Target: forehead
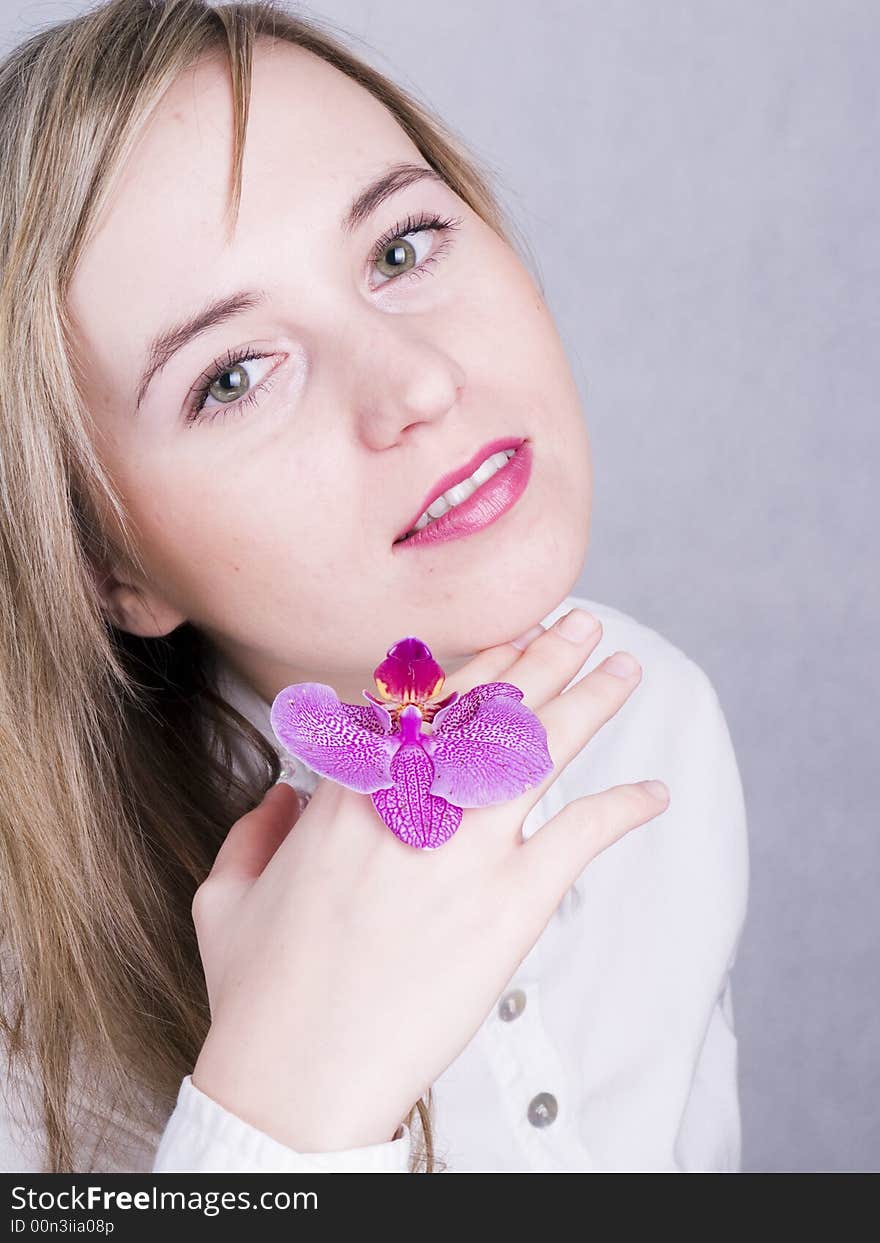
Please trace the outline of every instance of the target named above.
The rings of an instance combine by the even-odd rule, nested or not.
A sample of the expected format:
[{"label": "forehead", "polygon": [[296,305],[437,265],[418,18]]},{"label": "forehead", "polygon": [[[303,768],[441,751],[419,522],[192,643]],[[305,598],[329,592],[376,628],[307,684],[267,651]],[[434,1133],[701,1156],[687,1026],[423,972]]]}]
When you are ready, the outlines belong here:
[{"label": "forehead", "polygon": [[93,349],[95,330],[109,326],[124,311],[146,324],[155,324],[225,281],[217,266],[247,265],[249,283],[269,282],[280,256],[265,244],[310,247],[317,231],[338,233],[338,222],[354,191],[396,158],[419,158],[419,152],[390,113],[366,89],[318,57],[294,45],[263,40],[255,48],[239,217],[230,242],[225,215],[231,187],[232,103],[228,69],[220,57],[203,60],[171,86],[146,125],[115,186],[111,200],[78,263],[70,289],[70,313]]}]

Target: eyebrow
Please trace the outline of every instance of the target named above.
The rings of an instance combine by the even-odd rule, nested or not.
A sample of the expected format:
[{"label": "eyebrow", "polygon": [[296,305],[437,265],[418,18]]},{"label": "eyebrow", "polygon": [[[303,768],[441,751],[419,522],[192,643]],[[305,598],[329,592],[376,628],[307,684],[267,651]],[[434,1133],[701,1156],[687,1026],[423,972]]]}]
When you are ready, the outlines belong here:
[{"label": "eyebrow", "polygon": [[[151,342],[146,353],[146,361],[138,384],[136,406],[138,410],[154,376],[163,369],[174,355],[189,342],[205,332],[265,303],[269,296],[265,289],[239,291],[211,302],[199,311],[159,333]],[[350,235],[390,196],[422,180],[429,180],[448,184],[443,176],[432,167],[403,162],[391,166],[358,193],[340,220],[340,230]]]}]

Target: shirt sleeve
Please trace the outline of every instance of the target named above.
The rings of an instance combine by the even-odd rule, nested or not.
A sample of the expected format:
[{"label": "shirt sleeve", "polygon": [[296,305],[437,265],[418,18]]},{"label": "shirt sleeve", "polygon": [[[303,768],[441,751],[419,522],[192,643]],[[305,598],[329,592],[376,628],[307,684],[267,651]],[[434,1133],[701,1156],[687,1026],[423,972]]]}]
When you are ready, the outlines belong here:
[{"label": "shirt sleeve", "polygon": [[281,1143],[233,1114],[194,1085],[188,1074],[182,1081],[176,1104],[163,1132],[152,1166],[152,1173],[183,1172],[297,1172],[310,1173],[333,1172],[408,1172],[411,1143],[410,1129],[402,1123],[396,1137],[385,1143],[323,1153],[301,1153]]}]

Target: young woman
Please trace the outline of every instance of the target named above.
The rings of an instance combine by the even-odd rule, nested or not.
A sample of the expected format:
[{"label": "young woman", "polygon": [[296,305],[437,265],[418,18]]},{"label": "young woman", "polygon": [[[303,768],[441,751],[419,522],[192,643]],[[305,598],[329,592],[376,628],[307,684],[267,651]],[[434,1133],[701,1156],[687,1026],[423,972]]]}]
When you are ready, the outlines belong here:
[{"label": "young woman", "polygon": [[[320,26],[274,5],[115,0],[31,36],[0,67],[2,289],[0,775],[3,857],[4,1168],[28,1170],[736,1170],[739,1126],[730,979],[746,909],[747,855],[742,789],[723,713],[707,675],[661,635],[611,607],[569,595],[586,557],[591,499],[590,449],[578,395],[550,313],[483,176],[459,142],[419,105]],[[448,674],[443,693],[510,680],[545,727],[554,772],[515,800],[465,811],[458,832],[436,851],[405,846],[380,821],[369,797],[317,776],[285,753],[268,724],[273,697],[292,682],[319,681],[358,704],[387,648],[407,634],[423,638]],[[453,514],[424,526],[427,500],[480,467],[479,476],[446,497]]]}]

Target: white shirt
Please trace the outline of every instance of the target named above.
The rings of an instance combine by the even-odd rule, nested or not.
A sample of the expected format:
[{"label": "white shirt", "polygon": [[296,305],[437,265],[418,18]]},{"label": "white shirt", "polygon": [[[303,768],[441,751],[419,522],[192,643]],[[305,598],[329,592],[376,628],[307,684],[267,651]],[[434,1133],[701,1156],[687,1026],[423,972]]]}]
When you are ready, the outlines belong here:
[{"label": "white shirt", "polygon": [[[575,604],[590,610],[603,624],[603,637],[569,686],[618,648],[633,653],[644,669],[640,684],[621,708],[571,762],[528,815],[522,831],[527,838],[571,800],[620,784],[657,776],[671,788],[671,804],[659,817],[628,833],[592,861],[574,884],[468,1045],[433,1084],[435,1151],[450,1172],[736,1172],[740,1167],[740,1119],[730,977],[747,910],[748,850],[743,789],[726,721],[712,684],[702,669],[660,634],[613,607],[570,595],[541,620],[546,627]],[[388,1143],[330,1153],[300,1154],[253,1127],[198,1090],[187,1074],[157,1145],[148,1135],[127,1169],[157,1172],[407,1171],[412,1139],[406,1126]],[[269,726],[269,706],[224,663],[218,676],[223,693],[278,749],[293,785],[311,792],[320,778],[284,750]],[[8,1170],[12,1141],[0,1135],[0,1153]]]}]

